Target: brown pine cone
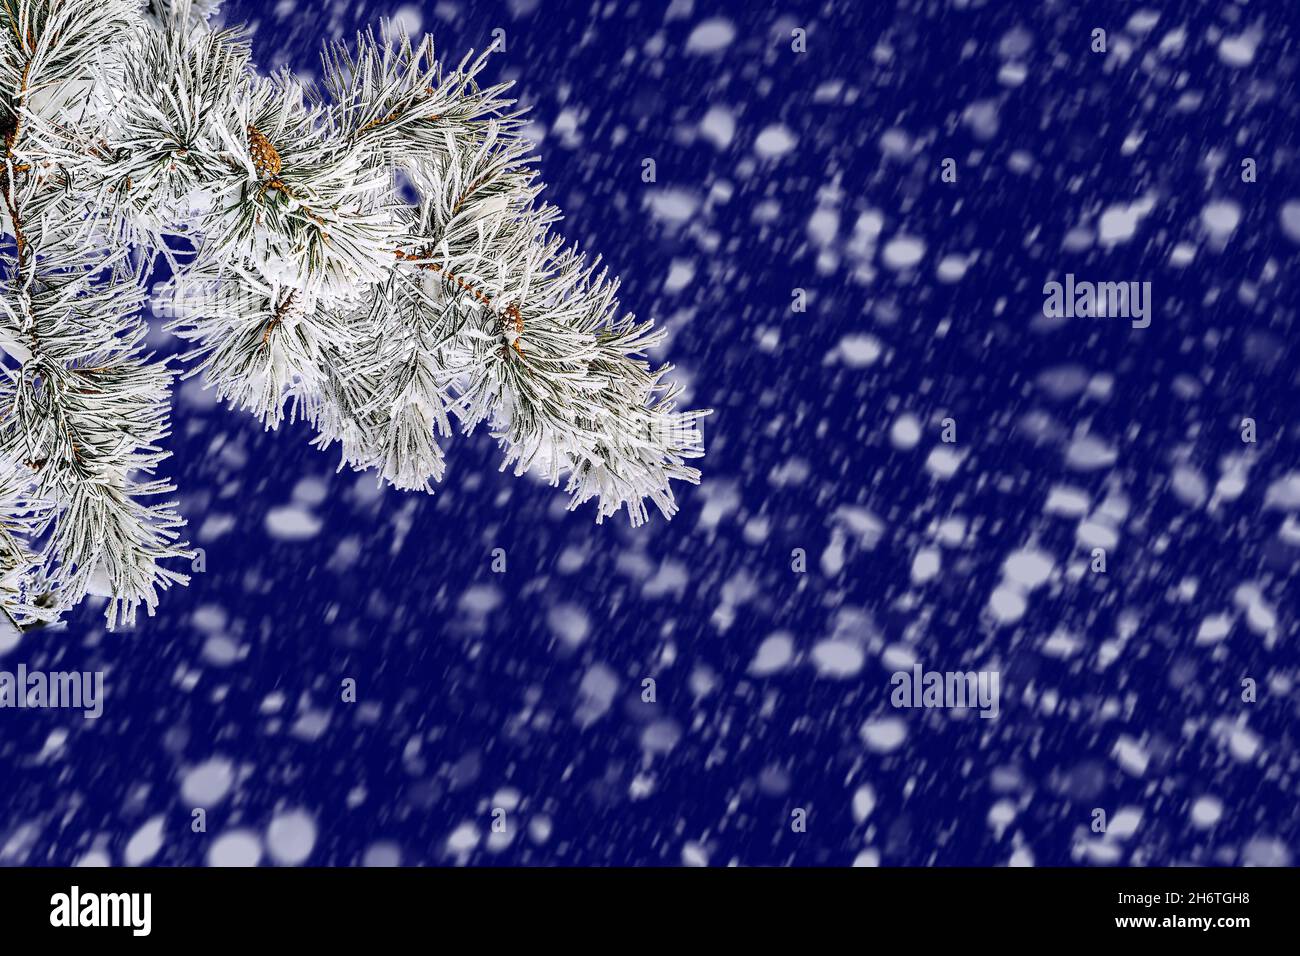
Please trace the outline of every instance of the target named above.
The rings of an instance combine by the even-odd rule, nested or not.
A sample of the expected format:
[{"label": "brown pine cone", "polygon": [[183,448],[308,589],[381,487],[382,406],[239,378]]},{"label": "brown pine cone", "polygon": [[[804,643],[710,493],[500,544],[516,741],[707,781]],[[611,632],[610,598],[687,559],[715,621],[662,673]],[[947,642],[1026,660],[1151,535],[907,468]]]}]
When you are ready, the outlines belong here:
[{"label": "brown pine cone", "polygon": [[271,179],[277,177],[281,171],[282,163],[279,153],[264,134],[254,126],[250,124],[248,128],[249,147],[256,171],[264,179]]}]

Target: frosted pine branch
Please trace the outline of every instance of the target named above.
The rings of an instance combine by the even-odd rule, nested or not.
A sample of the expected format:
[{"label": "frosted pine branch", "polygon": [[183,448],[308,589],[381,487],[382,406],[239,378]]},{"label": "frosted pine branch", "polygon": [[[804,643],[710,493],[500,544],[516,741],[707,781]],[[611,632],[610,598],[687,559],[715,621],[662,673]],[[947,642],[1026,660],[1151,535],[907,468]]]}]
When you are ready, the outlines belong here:
[{"label": "frosted pine branch", "polygon": [[479,84],[487,55],[469,56],[447,69],[435,57],[432,39],[413,40],[390,27],[326,49],[322,84],[308,87],[287,72],[259,76],[240,33],[208,28],[213,4],[120,0],[0,0],[0,119],[4,149],[0,183],[6,238],[0,252],[0,422],[0,603],[12,626],[29,627],[95,593],[109,597],[109,625],[156,606],[159,590],[186,580],[178,569],[189,555],[162,465],[173,365],[144,352],[143,302],[156,265],[171,273],[165,289],[172,330],[192,344],[174,372],[200,376],[221,398],[273,428],[294,414],[314,424],[322,448],[338,443],[343,465],[372,470],[396,488],[430,491],[446,472],[442,443],[485,423],[504,449],[503,467],[565,482],[573,507],[595,498],[598,521],[626,507],[633,526],[648,519],[647,499],[669,518],[676,510],[671,480],[698,481],[702,412],[676,410],[676,393],[644,357],[661,335],[620,310],[616,280],[552,230],[560,213],[545,203],[507,86]]}]

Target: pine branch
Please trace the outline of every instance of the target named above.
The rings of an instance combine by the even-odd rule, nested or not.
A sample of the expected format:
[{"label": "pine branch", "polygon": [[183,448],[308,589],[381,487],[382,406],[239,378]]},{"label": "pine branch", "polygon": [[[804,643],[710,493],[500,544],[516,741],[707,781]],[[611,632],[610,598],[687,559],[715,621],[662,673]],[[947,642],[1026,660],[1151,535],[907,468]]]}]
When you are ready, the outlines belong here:
[{"label": "pine branch", "polygon": [[143,351],[142,299],[156,261],[168,264],[171,328],[193,347],[179,360],[225,399],[273,428],[294,414],[313,422],[321,448],[339,442],[343,466],[371,469],[399,489],[431,490],[445,475],[442,441],[487,422],[515,473],[538,469],[554,484],[565,481],[573,506],[597,498],[597,521],[626,507],[633,526],[648,519],[647,499],[668,517],[677,511],[671,481],[699,481],[700,411],[677,412],[675,392],[643,356],[662,336],[620,310],[615,279],[552,231],[559,211],[539,201],[540,185],[507,85],[480,85],[488,54],[468,55],[450,70],[436,60],[431,38],[414,42],[391,26],[327,48],[321,85],[307,85],[286,72],[260,77],[241,34],[207,27],[210,5],[153,1],[143,11],[127,0],[0,0],[0,124],[5,150],[0,186],[11,249],[0,253],[0,345],[8,355],[0,400],[0,606],[19,624],[49,614],[45,606],[69,607],[90,591],[108,596],[110,625],[156,603],[157,590],[186,579],[168,563],[187,557],[173,505],[151,503],[173,489],[155,474],[164,458],[171,369]]}]

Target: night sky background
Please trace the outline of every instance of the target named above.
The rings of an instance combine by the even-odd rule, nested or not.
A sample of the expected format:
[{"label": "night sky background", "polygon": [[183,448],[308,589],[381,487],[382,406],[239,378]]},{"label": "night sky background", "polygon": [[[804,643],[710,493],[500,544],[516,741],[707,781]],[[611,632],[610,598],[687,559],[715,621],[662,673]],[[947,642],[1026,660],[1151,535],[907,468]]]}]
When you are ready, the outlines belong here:
[{"label": "night sky background", "polygon": [[[621,274],[623,306],[671,330],[660,358],[675,363],[690,407],[709,407],[702,486],[679,488],[680,515],[636,530],[567,508],[562,490],[497,472],[501,454],[486,431],[449,443],[447,480],[433,496],[402,495],[312,449],[302,424],[267,433],[190,380],[177,391],[168,464],[207,569],[132,630],[105,632],[99,602],[0,651],[0,669],[105,670],[105,715],[94,721],[66,711],[0,710],[0,864],[617,865],[1291,865],[1300,839],[1300,679],[1293,577],[1300,554],[1300,443],[1296,334],[1300,256],[1300,21],[1292,3],[731,2],[283,3],[225,3],[225,20],[249,22],[258,66],[316,73],[318,45],[397,14],[452,61],[506,33],[486,75],[514,81],[564,233]],[[889,676],[912,667],[999,673],[1000,714],[893,708]],[[1123,318],[1045,319],[1043,283],[1070,273],[1083,280],[1152,282],[1152,326],[1136,330]],[[1091,572],[1093,548],[1106,548],[1107,572]],[[193,808],[206,809],[206,833],[191,830]],[[344,679],[356,680],[357,703],[340,700]],[[957,182],[941,181],[943,159],[956,160]]]}]

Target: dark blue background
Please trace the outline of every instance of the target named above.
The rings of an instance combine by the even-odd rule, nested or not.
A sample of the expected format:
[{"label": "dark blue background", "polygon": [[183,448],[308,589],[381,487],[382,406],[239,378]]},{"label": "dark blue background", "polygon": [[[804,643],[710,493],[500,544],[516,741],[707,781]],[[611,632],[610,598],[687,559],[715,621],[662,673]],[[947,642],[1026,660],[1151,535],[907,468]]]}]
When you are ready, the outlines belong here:
[{"label": "dark blue background", "polygon": [[[373,477],[336,473],[301,425],[271,433],[185,388],[176,403],[171,469],[208,569],[132,631],[105,634],[98,608],[82,607],[64,628],[30,633],[0,666],[107,670],[108,703],[98,722],[56,711],[0,711],[0,863],[121,862],[130,836],[160,815],[165,839],[153,863],[201,864],[217,836],[299,808],[316,821],[312,864],[359,864],[380,843],[409,863],[722,864],[1291,863],[1300,831],[1293,575],[1298,546],[1279,534],[1288,513],[1266,506],[1267,488],[1297,466],[1295,327],[1300,246],[1280,226],[1282,203],[1297,199],[1297,22],[1292,4],[1154,3],[1156,28],[1122,41],[1131,4],[895,2],[673,4],[515,1],[413,5],[449,60],[507,33],[488,75],[511,79],[546,135],[537,147],[548,199],[566,211],[563,231],[622,275],[625,307],[666,324],[692,407],[708,407],[703,486],[680,490],[681,515],[636,531],[565,510],[561,491],[496,472],[499,453],[486,433],[450,442],[448,479],[432,498],[374,490]],[[225,4],[228,20],[251,20],[259,65],[315,72],[317,46],[396,11],[387,4]],[[882,648],[903,643],[930,669],[999,669],[1000,717],[892,710]],[[1070,272],[1095,280],[1151,280],[1156,312],[1149,330],[1102,318],[1043,323],[1042,283]],[[1061,483],[1130,502],[1106,575],[1062,573],[1087,558],[1071,520],[1042,511],[1049,489]],[[986,610],[1007,555],[1032,543],[1055,557],[1057,570],[1016,624],[997,626]],[[1226,455],[1250,460],[1246,491],[1213,509],[1187,505],[1168,488],[1176,462],[1195,468],[1213,489]],[[1157,200],[1128,243],[1062,252],[1065,233],[1147,193]],[[196,835],[179,784],[190,767],[229,758],[241,779]],[[854,253],[853,225],[868,208],[884,216],[879,246],[901,232],[924,239],[925,256],[913,274]],[[304,479],[324,484],[318,536],[278,540],[264,523]],[[969,529],[928,584],[909,580],[912,558],[954,516]],[[865,650],[861,672],[836,680],[809,663],[811,648],[833,634]],[[618,679],[612,708],[588,727],[575,719],[583,678],[594,666]],[[1070,472],[1062,451],[1077,431],[1095,434],[1118,452],[1113,468]],[[944,482],[923,467],[945,416],[957,420],[962,467]],[[747,674],[759,643],[782,630],[800,652],[791,667],[767,677]],[[1104,398],[1045,388],[1040,374],[1064,366],[1114,379]],[[999,43],[1016,28],[1032,37],[1023,86],[999,83]],[[1268,637],[1247,628],[1233,593],[1254,581],[1278,616]],[[1199,226],[1206,203],[1236,202],[1242,222],[1217,251]],[[887,755],[863,746],[864,720],[903,717],[907,741]],[[731,21],[735,40],[713,54],[687,50],[693,28],[713,16]],[[1103,841],[1088,830],[1094,808],[1140,812],[1135,831]],[[1256,27],[1264,37],[1250,66],[1223,63],[1218,40]],[[884,348],[876,364],[856,368],[838,359],[841,339],[867,333]],[[720,149],[695,131],[713,105],[735,114],[734,141]],[[874,549],[845,527],[844,506],[869,509],[884,528]],[[517,791],[505,848],[486,846],[501,789]],[[757,157],[754,140],[778,123],[798,140],[781,158]],[[904,411],[925,422],[918,448],[896,449],[888,431]],[[670,189],[698,201],[686,223],[652,215]],[[977,101],[996,103],[998,131],[983,137],[961,118]],[[1235,623],[1222,644],[1194,644],[1201,620],[1225,612]],[[1042,641],[1062,628],[1083,642],[1067,661],[1042,654]],[[934,268],[949,253],[975,257],[959,282],[938,282]],[[1190,806],[1207,795],[1223,802],[1217,825],[1194,827]],[[1148,754],[1144,773],[1126,771],[1113,754],[1122,739]],[[551,624],[580,614],[591,630],[575,648]],[[448,836],[470,823],[482,839],[461,855],[448,851]],[[664,289],[673,261],[691,261],[694,277],[680,292]],[[832,239],[808,229],[819,204],[840,216]],[[306,711],[329,716],[319,737],[291,730]],[[551,128],[564,109],[580,115],[577,143]],[[866,785],[875,796],[871,815],[855,821],[852,795]],[[242,650],[233,662],[214,660],[211,631]],[[1233,755],[1231,731],[1255,735],[1257,752]],[[1132,633],[1108,667],[1098,657],[1122,629]],[[1168,263],[1177,242],[1197,246],[1190,267]],[[1161,37],[1185,29],[1183,51],[1158,54]],[[1094,26],[1110,33],[1107,56],[1088,50]],[[1258,420],[1258,445],[1240,442],[1241,417]],[[846,540],[842,569],[821,559],[834,540]],[[958,159],[958,183],[939,182],[941,158]],[[1240,182],[1242,157],[1258,160],[1258,183]],[[904,130],[907,147],[887,155],[882,136]],[[340,681],[355,678],[360,702],[340,702]],[[808,53],[790,50],[793,27],[808,30]],[[807,313],[790,311],[793,288],[808,290]],[[642,158],[656,159],[658,183],[641,182]],[[491,573],[492,549],[506,549],[508,572]],[[791,571],[792,549],[807,550],[808,573]],[[1258,682],[1258,702],[1241,701],[1242,678]],[[640,699],[645,677],[657,681],[657,704]],[[1012,815],[1003,828],[988,822],[996,804]],[[807,832],[791,830],[794,809],[807,811]]]}]

